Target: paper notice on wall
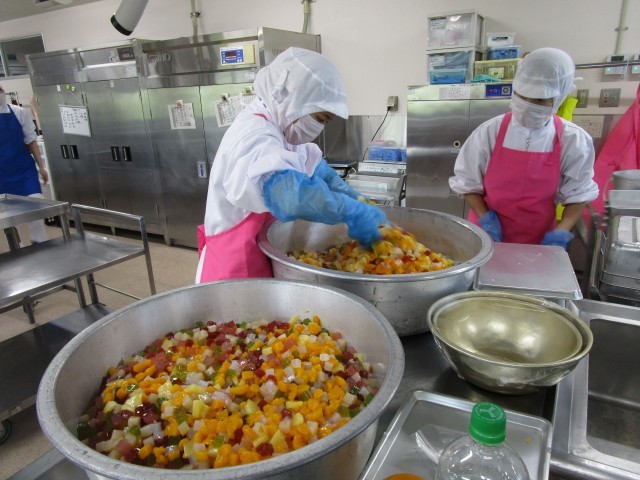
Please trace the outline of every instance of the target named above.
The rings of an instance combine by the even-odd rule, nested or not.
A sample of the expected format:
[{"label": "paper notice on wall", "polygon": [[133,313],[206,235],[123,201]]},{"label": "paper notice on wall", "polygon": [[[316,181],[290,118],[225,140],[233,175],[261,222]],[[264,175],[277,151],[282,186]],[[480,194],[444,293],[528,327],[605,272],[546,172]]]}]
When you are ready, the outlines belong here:
[{"label": "paper notice on wall", "polygon": [[171,127],[172,130],[177,129],[196,129],[196,122],[192,103],[183,103],[180,101],[175,104],[168,105],[169,115]]},{"label": "paper notice on wall", "polygon": [[70,134],[91,137],[91,132],[87,107],[69,106],[60,105],[59,108],[64,134]]},{"label": "paper notice on wall", "polygon": [[604,120],[604,116],[600,115],[573,115],[572,122],[578,125],[587,131],[592,138],[601,138],[603,129]]},{"label": "paper notice on wall", "polygon": [[215,103],[215,110],[218,127],[222,127],[229,126],[241,111],[254,100],[256,94],[240,94],[242,95],[233,96],[220,100]]},{"label": "paper notice on wall", "polygon": [[466,99],[470,99],[471,85],[467,84],[453,84],[445,87],[441,87],[439,91],[439,100],[451,100]]}]

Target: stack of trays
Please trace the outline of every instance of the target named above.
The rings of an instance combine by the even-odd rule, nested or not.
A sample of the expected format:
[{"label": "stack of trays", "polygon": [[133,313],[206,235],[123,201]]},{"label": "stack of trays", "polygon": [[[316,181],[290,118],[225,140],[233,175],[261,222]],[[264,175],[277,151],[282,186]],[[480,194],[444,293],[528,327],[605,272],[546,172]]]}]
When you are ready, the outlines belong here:
[{"label": "stack of trays", "polygon": [[603,258],[603,267],[600,276],[600,290],[607,295],[640,303],[640,217],[628,216],[615,216],[610,226]]}]

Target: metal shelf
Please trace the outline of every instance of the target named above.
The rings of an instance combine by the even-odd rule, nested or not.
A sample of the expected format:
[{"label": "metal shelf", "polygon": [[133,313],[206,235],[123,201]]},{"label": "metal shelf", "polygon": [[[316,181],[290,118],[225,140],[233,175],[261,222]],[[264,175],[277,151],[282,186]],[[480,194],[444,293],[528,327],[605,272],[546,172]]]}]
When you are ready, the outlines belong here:
[{"label": "metal shelf", "polygon": [[34,404],[38,386],[44,372],[53,358],[71,339],[85,328],[111,312],[112,310],[100,304],[91,304],[77,311],[0,342],[1,359],[0,366],[0,385],[4,386],[0,401],[0,421],[9,417]]},{"label": "metal shelf", "polygon": [[0,307],[18,302],[27,297],[97,271],[145,254],[144,248],[137,245],[89,233],[84,233],[84,239],[80,234],[73,233],[68,241],[61,237],[0,255],[0,271],[4,272],[0,280]]}]

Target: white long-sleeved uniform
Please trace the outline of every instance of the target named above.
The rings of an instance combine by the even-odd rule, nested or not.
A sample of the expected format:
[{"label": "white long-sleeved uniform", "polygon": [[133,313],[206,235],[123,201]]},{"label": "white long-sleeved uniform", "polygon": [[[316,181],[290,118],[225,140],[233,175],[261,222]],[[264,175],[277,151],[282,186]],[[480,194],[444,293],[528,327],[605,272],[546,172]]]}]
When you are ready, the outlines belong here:
[{"label": "white long-sleeved uniform", "polygon": [[[561,140],[561,179],[557,195],[555,199],[556,203],[568,204],[594,201],[598,195],[598,188],[593,179],[595,155],[592,139],[584,129],[561,118],[563,125]],[[484,194],[484,176],[494,149],[500,126],[505,115],[500,115],[485,122],[475,129],[461,148],[455,163],[454,176],[449,178],[449,185],[454,192],[460,195],[471,193]],[[513,115],[505,135],[504,147],[515,150],[535,152],[552,152],[556,133],[553,121],[549,121],[545,127],[534,130],[522,127]]]},{"label": "white long-sleeved uniform", "polygon": [[243,110],[224,136],[216,155],[214,167],[211,172],[207,197],[207,205],[204,225],[206,234],[213,235],[223,232],[238,224],[252,212],[259,213],[267,212],[262,193],[263,184],[270,175],[277,171],[292,169],[311,176],[322,159],[322,152],[316,144],[291,145],[287,143],[268,110],[259,99],[255,100]]}]

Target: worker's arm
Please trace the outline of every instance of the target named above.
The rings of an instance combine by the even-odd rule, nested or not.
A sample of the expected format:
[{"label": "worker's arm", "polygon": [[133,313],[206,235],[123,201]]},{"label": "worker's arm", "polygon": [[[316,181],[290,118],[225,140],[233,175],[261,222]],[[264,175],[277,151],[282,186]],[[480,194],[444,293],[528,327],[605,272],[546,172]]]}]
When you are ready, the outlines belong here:
[{"label": "worker's arm", "polygon": [[488,208],[482,194],[472,193],[467,193],[464,198],[468,202],[471,209],[475,212],[478,217],[478,221],[482,229],[487,232],[494,242],[498,242],[502,241],[502,233],[500,221],[497,212]]},{"label": "worker's arm", "polygon": [[577,203],[565,205],[563,212],[561,221],[557,224],[556,230],[563,230],[570,231],[575,225],[582,215],[583,211],[585,207],[586,203]]},{"label": "worker's arm", "polygon": [[49,179],[48,174],[40,153],[39,147],[36,141],[33,141],[26,145],[28,149],[34,158],[38,166],[39,171],[42,179],[44,183],[47,183]]},{"label": "worker's arm", "polygon": [[484,200],[483,195],[476,193],[468,193],[464,195],[465,200],[469,205],[470,208],[475,212],[478,217],[480,217],[489,211],[489,210]]}]

